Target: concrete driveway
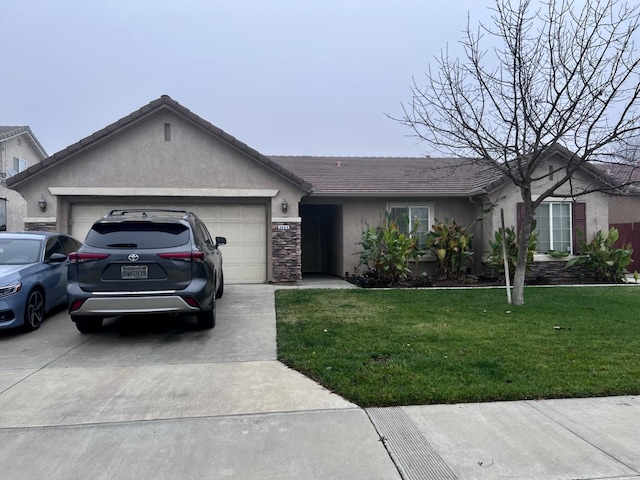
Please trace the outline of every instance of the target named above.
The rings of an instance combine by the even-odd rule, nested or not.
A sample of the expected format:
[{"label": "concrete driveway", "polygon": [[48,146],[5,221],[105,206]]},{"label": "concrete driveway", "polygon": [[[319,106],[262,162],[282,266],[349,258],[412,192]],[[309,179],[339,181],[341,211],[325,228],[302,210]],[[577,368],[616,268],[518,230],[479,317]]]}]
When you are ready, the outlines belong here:
[{"label": "concrete driveway", "polygon": [[28,334],[0,333],[0,479],[192,479],[207,478],[270,479],[399,479],[398,472],[365,412],[276,361],[276,340],[273,286],[229,285],[218,304],[217,325],[212,331],[198,331],[191,317],[123,318],[107,321],[103,330],[95,335],[81,335],[63,310],[48,318],[38,331]]}]

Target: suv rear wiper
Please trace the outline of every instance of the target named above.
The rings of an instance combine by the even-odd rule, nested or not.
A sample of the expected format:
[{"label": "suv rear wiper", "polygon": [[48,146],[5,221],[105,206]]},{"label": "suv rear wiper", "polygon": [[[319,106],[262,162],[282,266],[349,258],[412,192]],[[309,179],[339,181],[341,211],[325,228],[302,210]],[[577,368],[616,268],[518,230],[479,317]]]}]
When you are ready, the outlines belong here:
[{"label": "suv rear wiper", "polygon": [[109,244],[106,246],[113,248],[136,248],[138,245],[134,243],[117,243],[115,244]]}]

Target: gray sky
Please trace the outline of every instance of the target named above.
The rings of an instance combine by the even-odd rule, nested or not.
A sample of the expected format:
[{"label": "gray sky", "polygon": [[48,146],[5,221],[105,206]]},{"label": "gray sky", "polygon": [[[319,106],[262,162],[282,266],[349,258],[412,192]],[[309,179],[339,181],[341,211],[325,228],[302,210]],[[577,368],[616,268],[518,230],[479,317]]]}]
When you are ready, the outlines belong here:
[{"label": "gray sky", "polygon": [[3,4],[0,34],[3,56],[0,125],[29,125],[50,155],[166,94],[205,119],[266,155],[328,155],[419,156],[430,153],[427,146],[410,137],[411,132],[384,115],[401,115],[401,102],[409,102],[412,77],[420,80],[435,55],[448,45],[456,50],[470,12],[472,20],[487,19],[493,0],[187,0],[179,1],[152,0],[23,0]]}]

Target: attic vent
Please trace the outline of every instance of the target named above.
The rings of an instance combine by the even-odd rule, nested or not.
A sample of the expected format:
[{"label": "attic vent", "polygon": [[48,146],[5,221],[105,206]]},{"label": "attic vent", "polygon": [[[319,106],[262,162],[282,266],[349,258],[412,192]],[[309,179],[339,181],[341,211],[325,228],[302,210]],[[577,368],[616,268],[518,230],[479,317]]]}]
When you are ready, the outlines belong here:
[{"label": "attic vent", "polygon": [[553,181],[553,175],[554,167],[551,165],[548,166],[549,170],[548,179],[549,181]]},{"label": "attic vent", "polygon": [[335,162],[336,166],[338,167],[342,167],[342,161],[339,161],[339,160]]},{"label": "attic vent", "polygon": [[164,126],[164,140],[166,141],[170,141],[171,139],[171,124],[169,123],[165,123]]},{"label": "attic vent", "polygon": [[17,138],[17,145],[21,147],[22,145],[22,140],[21,138]]}]

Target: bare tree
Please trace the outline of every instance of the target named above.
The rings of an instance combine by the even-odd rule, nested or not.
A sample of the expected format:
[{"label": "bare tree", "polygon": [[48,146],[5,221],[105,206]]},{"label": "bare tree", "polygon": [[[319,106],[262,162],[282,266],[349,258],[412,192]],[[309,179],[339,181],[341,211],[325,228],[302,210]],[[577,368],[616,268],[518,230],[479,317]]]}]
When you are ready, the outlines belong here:
[{"label": "bare tree", "polygon": [[[635,168],[624,156],[617,155],[624,145],[638,145],[640,136],[640,116],[637,109],[640,96],[640,61],[634,43],[640,23],[639,5],[617,0],[588,0],[578,9],[574,0],[546,0],[533,7],[531,1],[496,0],[491,25],[480,24],[473,30],[469,21],[463,41],[463,59],[451,58],[445,49],[427,72],[424,85],[413,82],[411,103],[404,106],[404,116],[398,120],[411,127],[418,137],[443,154],[474,158],[504,175],[519,188],[524,205],[524,219],[519,235],[519,253],[514,281],[513,304],[523,304],[527,245],[531,235],[535,209],[561,187],[570,188],[572,196],[610,189],[613,194],[623,186],[595,182],[587,187],[573,185],[572,179],[577,171],[597,162],[625,163]],[[553,173],[554,181],[534,199],[531,187],[550,173],[540,171],[549,151],[560,144],[571,154],[566,164]]]}]

